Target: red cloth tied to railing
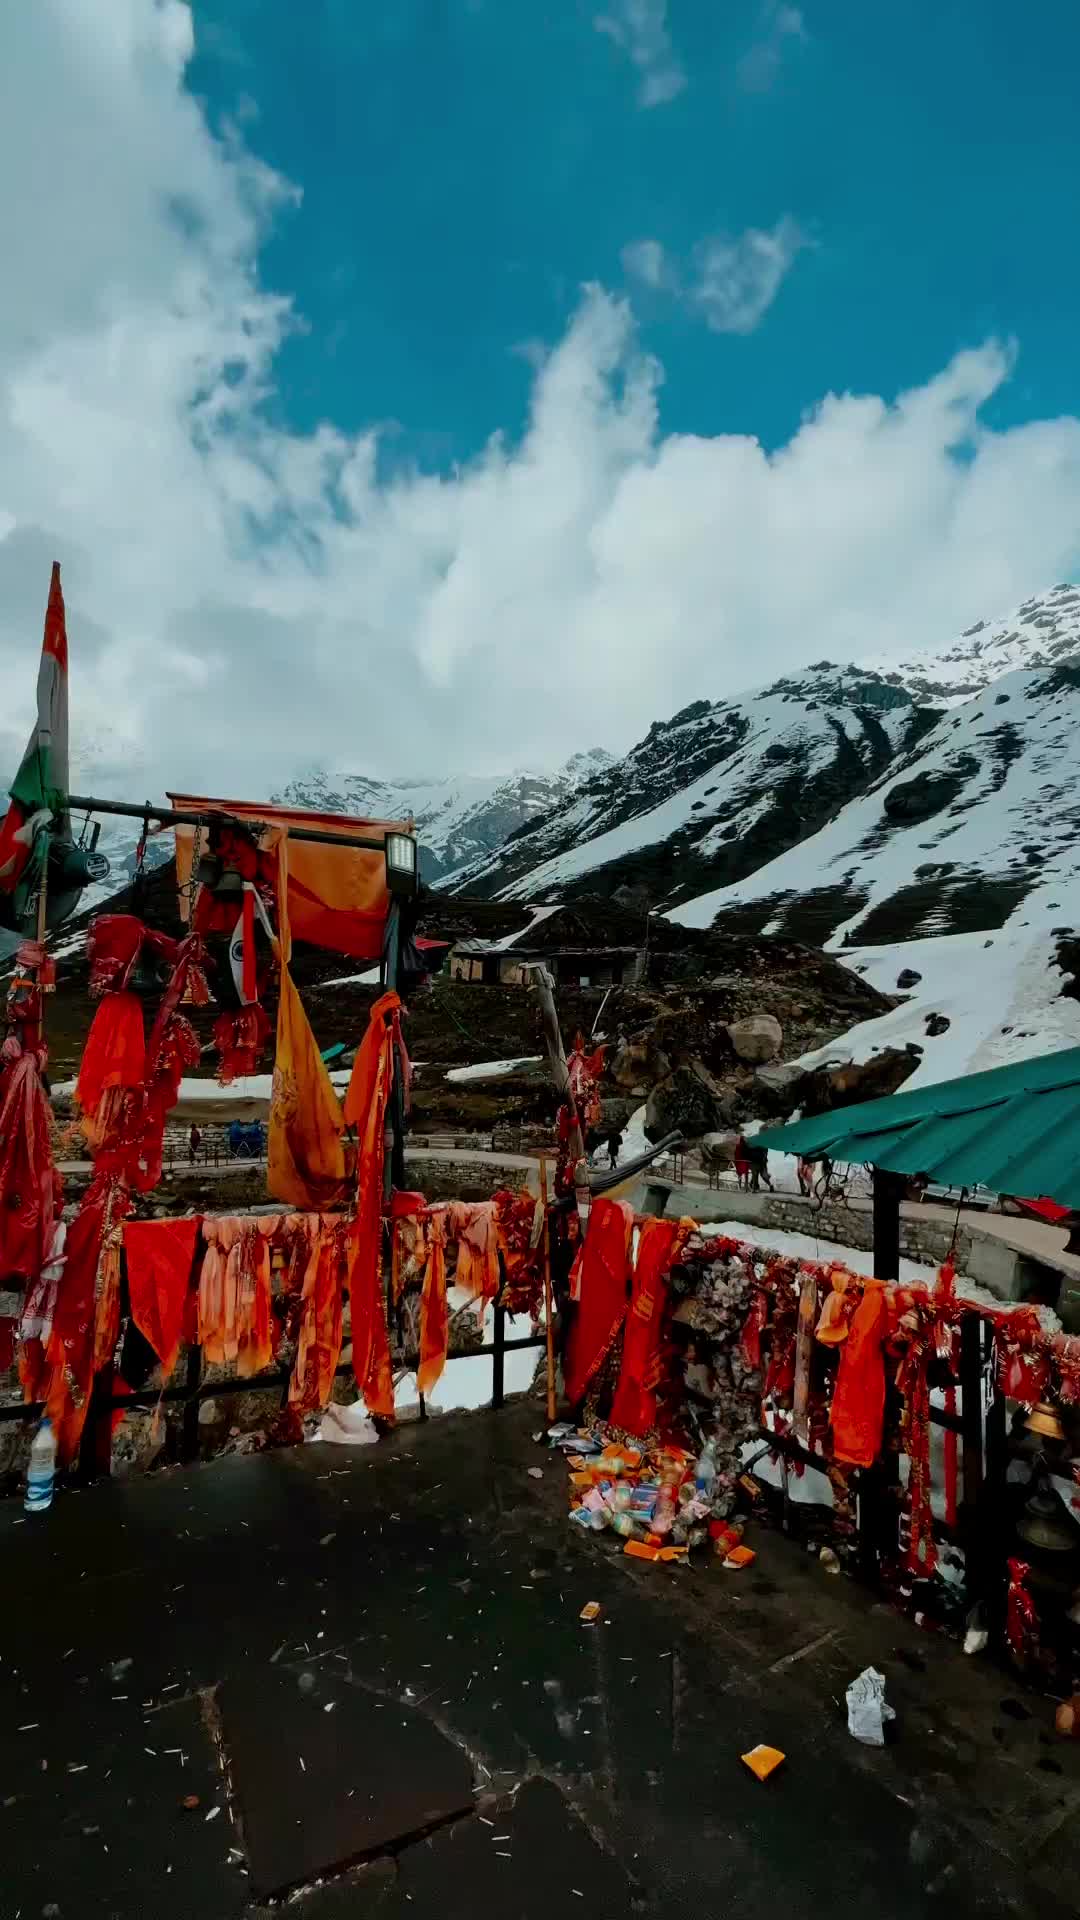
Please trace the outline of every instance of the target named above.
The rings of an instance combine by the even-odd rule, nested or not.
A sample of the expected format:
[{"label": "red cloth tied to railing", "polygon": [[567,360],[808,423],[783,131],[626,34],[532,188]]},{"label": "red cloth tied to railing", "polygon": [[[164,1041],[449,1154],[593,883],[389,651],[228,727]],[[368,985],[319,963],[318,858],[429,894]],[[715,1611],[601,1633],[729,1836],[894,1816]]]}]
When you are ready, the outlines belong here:
[{"label": "red cloth tied to railing", "polygon": [[623,1324],[627,1309],[628,1252],[634,1221],[633,1211],[628,1204],[601,1197],[594,1202],[581,1258],[580,1303],[568,1338],[564,1367],[564,1378],[567,1397],[572,1405],[580,1401],[606,1357]]},{"label": "red cloth tied to railing", "polygon": [[611,1413],[612,1424],[636,1436],[652,1430],[657,1420],[656,1389],[661,1379],[661,1336],[667,1293],[669,1272],[692,1229],[691,1221],[647,1219],[640,1228],[624,1337],[622,1361]]}]

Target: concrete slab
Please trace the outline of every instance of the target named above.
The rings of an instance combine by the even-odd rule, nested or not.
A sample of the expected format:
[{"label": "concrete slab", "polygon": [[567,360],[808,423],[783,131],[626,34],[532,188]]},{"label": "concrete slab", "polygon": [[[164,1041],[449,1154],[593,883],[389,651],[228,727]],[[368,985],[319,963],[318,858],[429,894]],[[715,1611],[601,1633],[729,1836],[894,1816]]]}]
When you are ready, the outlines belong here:
[{"label": "concrete slab", "polygon": [[[764,1526],[754,1530],[759,1559],[747,1573],[644,1567],[566,1524],[564,1466],[530,1442],[538,1411],[528,1406],[414,1425],[359,1457],[318,1445],[66,1494],[34,1524],[11,1506],[0,1511],[11,1620],[0,1671],[0,1920],[39,1915],[51,1903],[76,1920],[242,1920],[261,1910],[246,1873],[243,1769],[227,1792],[202,1694],[227,1701],[237,1683],[267,1689],[260,1756],[269,1823],[295,1824],[303,1788],[293,1730],[337,1721],[347,1695],[382,1720],[422,1718],[482,1788],[466,1818],[294,1897],[296,1920],[449,1920],[488,1911],[504,1920],[567,1920],[584,1907],[595,1915],[817,1917],[872,1907],[876,1920],[1009,1914],[1012,1920],[1054,1920],[1074,1908],[1080,1751],[1052,1734],[1052,1703],[1024,1694],[1027,1720],[1003,1710],[1016,1680],[913,1626]],[[862,1749],[847,1735],[842,1689],[868,1663],[883,1670],[899,1719],[886,1750]],[[786,1751],[785,1768],[763,1787],[738,1758],[760,1740]],[[380,1737],[386,1792],[408,1792],[408,1750],[392,1748]],[[353,1768],[327,1749],[321,1782],[339,1802]],[[177,1744],[203,1806],[192,1816],[179,1807]],[[285,1698],[305,1671],[316,1676],[300,1721]],[[588,1599],[603,1607],[595,1628],[577,1618]]]},{"label": "concrete slab", "polygon": [[244,1670],[228,1678],[219,1695],[221,1726],[238,1821],[256,1894],[274,1897],[371,1856],[393,1854],[434,1829],[474,1811],[472,1768],[465,1756],[426,1719],[393,1699],[378,1699],[344,1680],[339,1663],[321,1662],[298,1669]]}]

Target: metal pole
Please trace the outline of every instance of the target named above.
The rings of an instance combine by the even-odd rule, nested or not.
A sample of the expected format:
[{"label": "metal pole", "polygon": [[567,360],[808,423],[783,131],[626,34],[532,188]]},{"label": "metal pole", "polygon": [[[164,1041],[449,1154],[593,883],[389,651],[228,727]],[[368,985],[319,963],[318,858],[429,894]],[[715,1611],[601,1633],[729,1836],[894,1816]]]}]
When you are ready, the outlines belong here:
[{"label": "metal pole", "polygon": [[[392,1062],[392,1081],[389,1105],[392,1134],[391,1152],[387,1159],[385,1180],[387,1196],[392,1188],[404,1190],[405,1180],[404,1157],[404,1088],[402,1084],[399,1056],[395,1047]],[[399,991],[401,932],[400,902],[391,896],[388,909],[384,938],[383,961],[383,981],[386,991]]]},{"label": "metal pole", "polygon": [[181,1444],[182,1459],[186,1464],[195,1461],[198,1456],[199,1424],[199,1394],[202,1382],[202,1370],[203,1354],[201,1345],[195,1344],[188,1348],[186,1364],[185,1392],[187,1396],[183,1409]]},{"label": "metal pole", "polygon": [[899,1280],[900,1242],[900,1206],[905,1184],[903,1176],[875,1166],[873,1170],[873,1247],[875,1276],[880,1279],[894,1281]]},{"label": "metal pole", "polygon": [[499,1410],[504,1406],[504,1356],[506,1348],[505,1333],[506,1312],[502,1303],[505,1285],[505,1268],[503,1255],[500,1250],[498,1257],[500,1281],[494,1307],[492,1362],[493,1375],[492,1409]]},{"label": "metal pole", "polygon": [[[148,804],[136,804],[99,799],[88,796],[70,795],[68,804],[71,811],[103,814],[141,820],[146,823],[152,820],[163,826],[210,826],[217,822],[235,821],[253,831],[270,823],[253,816],[231,815],[227,808],[200,811],[166,808]],[[288,830],[291,839],[385,853],[385,837],[356,836],[346,833],[290,826]]]}]

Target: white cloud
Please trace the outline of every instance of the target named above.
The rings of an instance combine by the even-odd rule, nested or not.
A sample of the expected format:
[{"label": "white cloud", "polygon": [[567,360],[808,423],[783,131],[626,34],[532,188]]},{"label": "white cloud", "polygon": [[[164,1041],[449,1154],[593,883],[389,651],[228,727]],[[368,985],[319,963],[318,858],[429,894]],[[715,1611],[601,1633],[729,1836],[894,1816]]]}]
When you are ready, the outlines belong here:
[{"label": "white cloud", "polygon": [[669,293],[700,314],[713,331],[746,335],[755,330],[774,301],[787,274],[799,252],[812,243],[790,216],[783,216],[772,230],[749,229],[737,236],[714,235],[698,245],[689,268],[683,269],[655,238],[640,239],[623,248],[621,258],[625,273],[651,290]]},{"label": "white cloud", "polygon": [[760,15],[760,37],[751,45],[738,63],[737,73],[740,85],[749,92],[767,92],[774,85],[789,46],[809,40],[804,20],[799,8],[782,0],[764,0]]},{"label": "white cloud", "polygon": [[690,296],[713,331],[742,334],[754,331],[774,301],[789,270],[800,251],[811,243],[794,220],[785,215],[771,231],[750,229],[733,238],[714,236],[702,244],[697,253],[697,277]]},{"label": "white cloud", "polygon": [[610,11],[594,18],[597,31],[607,34],[630,59],[639,74],[639,104],[647,108],[668,103],[684,89],[687,83],[686,75],[674,53],[667,21],[667,0],[612,0]]},{"label": "white cloud", "polygon": [[628,275],[650,288],[656,290],[678,285],[677,271],[670,265],[663,244],[654,239],[648,238],[629,244],[622,249],[621,258],[624,269]]},{"label": "white cloud", "polygon": [[50,559],[61,558],[70,613],[73,742],[86,773],[141,795],[193,783],[261,795],[313,760],[373,773],[481,771],[561,759],[581,744],[624,745],[690,698],[734,691],[816,658],[903,655],[1022,599],[1075,566],[1080,518],[1080,421],[1068,416],[993,432],[979,412],[1008,376],[1010,356],[993,342],[960,355],[925,385],[899,397],[828,395],[775,453],[740,435],[664,434],[656,410],[662,370],[639,350],[628,306],[598,288],[587,289],[563,338],[536,359],[528,427],[517,442],[497,435],[473,462],[446,475],[383,469],[377,432],[289,434],[261,406],[293,309],[258,282],[259,235],[291,194],[238,143],[215,142],[183,82],[191,19],[176,0],[35,0],[0,67],[0,176],[21,186],[0,199],[0,255],[8,265],[0,311],[0,656],[8,766],[28,729]]}]

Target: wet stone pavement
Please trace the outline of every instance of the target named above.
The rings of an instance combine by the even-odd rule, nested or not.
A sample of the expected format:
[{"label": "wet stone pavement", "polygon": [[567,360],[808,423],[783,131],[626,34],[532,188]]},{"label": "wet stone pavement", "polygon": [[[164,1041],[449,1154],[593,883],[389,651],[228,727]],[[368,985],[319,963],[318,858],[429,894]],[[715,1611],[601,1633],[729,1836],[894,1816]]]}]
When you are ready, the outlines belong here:
[{"label": "wet stone pavement", "polygon": [[[374,1450],[309,1446],[60,1495],[48,1516],[28,1520],[11,1502],[0,1511],[7,1591],[0,1671],[0,1920],[253,1919],[284,1900],[297,1919],[564,1920],[564,1916],[812,1916],[872,1910],[878,1920],[921,1914],[1058,1916],[1074,1911],[1080,1861],[1080,1753],[1052,1733],[1052,1708],[995,1668],[919,1631],[771,1531],[756,1529],[757,1563],[745,1572],[642,1567],[566,1524],[564,1463],[531,1444],[538,1409],[524,1405],[406,1428]],[[869,1662],[884,1670],[898,1722],[886,1750],[863,1749],[846,1734],[843,1688]],[[787,1764],[763,1785],[738,1760],[759,1741],[782,1748]],[[604,1609],[593,1627],[577,1617],[592,1598]]]}]

